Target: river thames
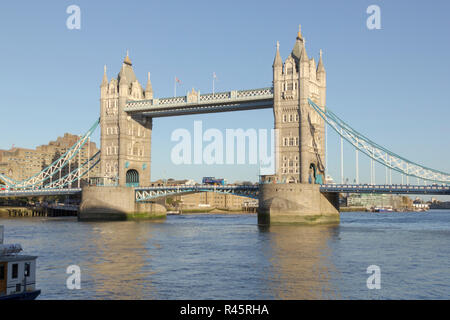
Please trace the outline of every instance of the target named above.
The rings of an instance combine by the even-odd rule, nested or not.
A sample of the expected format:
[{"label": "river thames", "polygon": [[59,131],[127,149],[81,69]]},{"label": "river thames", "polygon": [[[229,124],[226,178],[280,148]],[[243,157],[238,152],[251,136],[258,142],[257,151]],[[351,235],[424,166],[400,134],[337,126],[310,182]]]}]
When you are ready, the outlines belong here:
[{"label": "river thames", "polygon": [[[269,228],[257,227],[257,215],[208,215],[204,214],[169,216],[164,222],[136,221],[92,223],[77,222],[76,218],[0,218],[0,224],[5,226],[5,243],[20,243],[24,249],[23,254],[38,255],[37,286],[42,292],[38,299],[446,299],[450,298],[450,210],[431,210],[426,212],[392,213],[342,213],[340,226],[273,226]],[[66,267],[77,264],[81,269],[81,290],[69,290],[66,285]],[[368,276],[367,267],[371,265],[378,265],[381,271],[381,289],[368,289],[366,283]]]}]

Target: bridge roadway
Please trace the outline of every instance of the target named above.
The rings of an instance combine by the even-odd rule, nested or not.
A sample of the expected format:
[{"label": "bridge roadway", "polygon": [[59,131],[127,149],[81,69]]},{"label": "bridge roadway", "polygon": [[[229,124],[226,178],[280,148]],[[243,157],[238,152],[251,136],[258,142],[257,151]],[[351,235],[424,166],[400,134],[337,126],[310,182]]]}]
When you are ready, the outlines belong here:
[{"label": "bridge roadway", "polygon": [[395,185],[397,184],[389,185],[351,184],[325,184],[320,187],[321,192],[357,193],[361,193],[398,194],[412,194],[435,195],[450,195],[450,185]]},{"label": "bridge roadway", "polygon": [[168,98],[154,99],[150,100],[128,101],[124,110],[130,115],[137,114],[152,118],[196,114],[233,111],[240,111],[269,108],[273,108],[273,88],[263,88],[259,89],[233,91],[210,94],[199,94]]},{"label": "bridge roadway", "polygon": [[[195,185],[191,186],[181,185],[176,186],[141,187],[135,188],[136,194],[136,201],[144,201],[166,196],[199,192],[215,192],[238,195],[253,198],[258,198],[259,185],[241,185],[237,186],[233,185],[218,186],[208,185]],[[450,185],[371,185],[365,184],[361,185],[353,184],[325,184],[320,187],[321,192],[358,193],[398,194],[437,195],[450,195]],[[14,190],[0,191],[0,197],[21,197],[40,196],[69,195],[81,193],[82,188],[67,188],[63,189],[48,189]]]},{"label": "bridge roadway", "polygon": [[0,197],[23,197],[44,196],[67,195],[71,195],[81,193],[82,189],[80,188],[65,188],[57,189],[51,188],[53,189],[39,189],[17,190],[12,190],[0,191]]}]

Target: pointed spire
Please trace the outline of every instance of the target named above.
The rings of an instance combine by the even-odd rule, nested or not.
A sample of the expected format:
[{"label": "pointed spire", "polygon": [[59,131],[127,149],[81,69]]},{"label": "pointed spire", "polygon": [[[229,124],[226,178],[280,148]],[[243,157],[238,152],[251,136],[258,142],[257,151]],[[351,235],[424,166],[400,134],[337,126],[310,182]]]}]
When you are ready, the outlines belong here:
[{"label": "pointed spire", "polygon": [[320,49],[320,55],[319,62],[317,68],[317,72],[325,72],[325,70],[322,57],[323,53],[322,49]]},{"label": "pointed spire", "polygon": [[306,39],[303,39],[303,45],[301,55],[300,61],[307,61],[309,60],[308,57],[306,50]]},{"label": "pointed spire", "polygon": [[153,91],[151,82],[150,77],[150,72],[148,72],[148,78],[146,87],[145,92],[145,97],[148,99],[152,99],[153,97]]},{"label": "pointed spire", "polygon": [[132,64],[132,63],[129,57],[129,52],[127,49],[127,53],[126,56],[124,60],[124,63],[131,66]]},{"label": "pointed spire", "polygon": [[120,78],[119,81],[119,85],[122,84],[128,84],[128,82],[126,76],[125,67],[125,63],[124,65],[123,63],[122,68],[119,74]]},{"label": "pointed spire", "polygon": [[277,45],[276,56],[274,60],[273,67],[277,67],[282,66],[282,61],[279,51],[279,41],[277,41]]},{"label": "pointed spire", "polygon": [[299,32],[298,30],[296,41],[293,49],[291,55],[295,60],[297,62],[300,60],[303,46],[303,44],[302,44],[304,40],[302,35],[301,32],[301,25],[299,25]]},{"label": "pointed spire", "polygon": [[105,64],[104,66],[104,73],[101,85],[104,86],[108,84],[107,72],[107,68]]},{"label": "pointed spire", "polygon": [[302,36],[301,30],[301,26],[299,23],[299,28],[298,32],[297,37],[298,40],[302,40],[303,39]]}]

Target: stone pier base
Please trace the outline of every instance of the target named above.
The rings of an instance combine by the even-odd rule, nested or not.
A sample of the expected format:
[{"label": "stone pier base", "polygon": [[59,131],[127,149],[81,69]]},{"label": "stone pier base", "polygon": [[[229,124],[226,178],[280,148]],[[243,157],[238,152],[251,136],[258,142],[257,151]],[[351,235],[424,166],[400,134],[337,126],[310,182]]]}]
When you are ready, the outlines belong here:
[{"label": "stone pier base", "polygon": [[319,184],[260,184],[258,216],[258,224],[266,225],[273,224],[318,224],[331,223],[336,224],[340,222],[339,210],[338,193],[321,193]]},{"label": "stone pier base", "polygon": [[99,221],[124,220],[133,219],[157,219],[166,217],[166,208],[160,204],[152,203],[139,203],[135,201],[135,193],[134,188],[124,187],[104,187],[90,186],[82,188],[82,199],[78,216],[78,220],[83,221],[88,221],[92,220]]}]

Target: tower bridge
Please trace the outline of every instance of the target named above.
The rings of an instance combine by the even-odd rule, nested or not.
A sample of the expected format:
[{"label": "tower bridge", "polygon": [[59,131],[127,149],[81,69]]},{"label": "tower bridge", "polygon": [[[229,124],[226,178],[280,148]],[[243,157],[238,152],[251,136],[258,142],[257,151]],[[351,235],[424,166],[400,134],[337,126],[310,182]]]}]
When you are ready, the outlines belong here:
[{"label": "tower bridge", "polygon": [[[415,194],[450,194],[450,174],[420,165],[384,148],[358,132],[333,113],[326,103],[326,72],[321,49],[317,61],[308,55],[300,27],[291,54],[283,61],[280,54],[278,41],[273,66],[273,87],[203,94],[193,89],[186,96],[155,98],[149,72],[145,90],[136,78],[128,52],[117,77],[108,80],[106,66],[100,88],[100,120],[69,150],[56,161],[36,175],[23,181],[15,181],[5,176],[0,175],[8,190],[0,191],[0,196],[83,193],[79,219],[119,219],[138,213],[152,217],[165,216],[165,209],[152,200],[172,194],[213,191],[250,197],[259,199],[258,218],[259,223],[322,223],[339,221],[338,196],[339,192],[357,192]],[[261,177],[261,183],[257,186],[221,187],[201,186],[150,187],[151,157],[151,141],[153,118],[197,114],[261,109],[272,108],[274,116],[274,127],[277,131],[275,146],[276,170],[273,175]],[[371,159],[385,166],[387,170],[439,184],[434,186],[391,185],[364,185],[328,184],[325,180],[325,125],[334,130],[357,150],[365,154]],[[98,123],[101,129],[101,152],[81,166],[72,170],[63,177],[59,173],[78,152],[93,132]],[[100,163],[101,176],[95,179],[95,184],[78,189],[68,189],[73,182],[81,179],[96,163]]]}]

